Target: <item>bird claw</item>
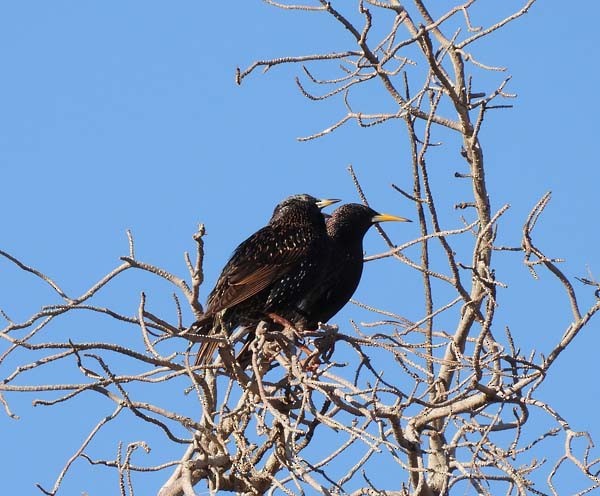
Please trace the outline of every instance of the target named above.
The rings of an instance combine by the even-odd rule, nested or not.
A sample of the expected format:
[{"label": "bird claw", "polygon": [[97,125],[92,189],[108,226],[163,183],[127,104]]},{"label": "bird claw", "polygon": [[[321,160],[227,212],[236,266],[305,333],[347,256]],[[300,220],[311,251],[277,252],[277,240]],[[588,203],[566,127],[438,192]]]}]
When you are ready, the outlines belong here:
[{"label": "bird claw", "polygon": [[[320,368],[321,362],[317,353],[313,352],[311,354],[307,353],[308,357],[302,362],[302,369],[306,372],[310,372],[314,373]],[[307,352],[308,349],[307,347],[303,351]]]},{"label": "bird claw", "polygon": [[285,328],[291,329],[297,332],[297,330],[293,324],[288,320],[275,313],[271,312],[266,314],[272,321],[283,326]]},{"label": "bird claw", "polygon": [[274,322],[284,327],[284,330],[291,330],[298,341],[297,347],[308,356],[307,358],[301,362],[303,370],[309,372],[315,372],[321,364],[318,353],[308,348],[304,343],[303,331],[297,328],[288,320],[274,313],[268,313],[267,316]]}]

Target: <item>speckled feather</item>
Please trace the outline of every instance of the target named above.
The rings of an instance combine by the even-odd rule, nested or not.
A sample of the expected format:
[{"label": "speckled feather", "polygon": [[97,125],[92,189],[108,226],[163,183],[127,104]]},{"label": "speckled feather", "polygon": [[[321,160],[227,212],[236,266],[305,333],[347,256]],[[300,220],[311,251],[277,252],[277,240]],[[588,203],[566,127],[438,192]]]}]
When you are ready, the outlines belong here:
[{"label": "speckled feather", "polygon": [[[309,195],[296,195],[283,201],[276,207],[268,225],[256,232],[238,246],[224,268],[213,290],[209,296],[204,316],[194,324],[193,329],[200,334],[210,334],[218,331],[215,327],[216,317],[219,313],[228,333],[237,326],[255,324],[267,313],[272,312],[293,322],[296,318],[298,303],[320,275],[323,265],[327,263],[328,243],[325,222],[315,199]],[[206,363],[214,353],[218,343],[206,342],[201,345],[196,363]]]},{"label": "speckled feather", "polygon": [[341,310],[353,295],[359,284],[363,270],[363,239],[370,227],[374,224],[373,217],[379,215],[376,211],[366,206],[358,204],[345,204],[336,209],[327,221],[327,231],[329,239],[329,249],[331,253],[320,284],[314,287],[305,298],[300,307],[305,316],[305,326],[309,328],[316,328],[319,322],[325,323]]}]

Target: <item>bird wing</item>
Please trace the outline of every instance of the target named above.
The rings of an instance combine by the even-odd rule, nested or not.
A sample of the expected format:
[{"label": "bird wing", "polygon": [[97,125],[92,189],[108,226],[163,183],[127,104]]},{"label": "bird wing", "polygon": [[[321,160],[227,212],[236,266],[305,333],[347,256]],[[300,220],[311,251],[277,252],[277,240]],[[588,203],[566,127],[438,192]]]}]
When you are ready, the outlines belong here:
[{"label": "bird wing", "polygon": [[270,226],[266,226],[240,244],[224,268],[215,288],[209,297],[207,308],[207,312],[214,314],[224,309],[229,308],[252,297],[285,275],[300,261],[307,251],[307,245],[298,241],[303,238],[297,230],[288,230],[274,229]]}]

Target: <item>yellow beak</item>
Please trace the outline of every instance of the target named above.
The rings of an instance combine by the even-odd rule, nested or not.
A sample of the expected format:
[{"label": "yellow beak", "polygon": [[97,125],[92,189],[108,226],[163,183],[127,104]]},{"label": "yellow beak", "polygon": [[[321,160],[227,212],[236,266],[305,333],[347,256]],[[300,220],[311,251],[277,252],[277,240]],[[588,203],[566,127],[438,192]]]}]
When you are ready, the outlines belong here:
[{"label": "yellow beak", "polygon": [[409,219],[389,214],[377,214],[371,218],[372,223],[381,222],[391,221],[406,222],[413,222]]},{"label": "yellow beak", "polygon": [[322,209],[328,206],[336,203],[342,201],[339,199],[321,199],[316,202],[316,205],[321,209]]}]

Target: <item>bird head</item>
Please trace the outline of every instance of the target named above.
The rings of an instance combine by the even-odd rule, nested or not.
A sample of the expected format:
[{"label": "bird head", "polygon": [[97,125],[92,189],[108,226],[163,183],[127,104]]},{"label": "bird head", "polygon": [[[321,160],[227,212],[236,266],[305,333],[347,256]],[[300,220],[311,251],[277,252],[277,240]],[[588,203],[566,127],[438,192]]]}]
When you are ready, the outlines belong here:
[{"label": "bird head", "polygon": [[379,222],[386,222],[390,221],[403,222],[411,222],[409,219],[389,214],[380,213],[364,205],[353,203],[345,204],[336,209],[327,220],[327,229],[330,236],[339,239],[349,239],[353,238],[361,240],[372,225]]},{"label": "bird head", "polygon": [[278,204],[275,208],[270,222],[277,221],[285,217],[300,215],[307,215],[311,217],[323,219],[320,210],[332,204],[339,202],[341,200],[335,199],[319,199],[307,194],[299,194],[288,197]]}]

